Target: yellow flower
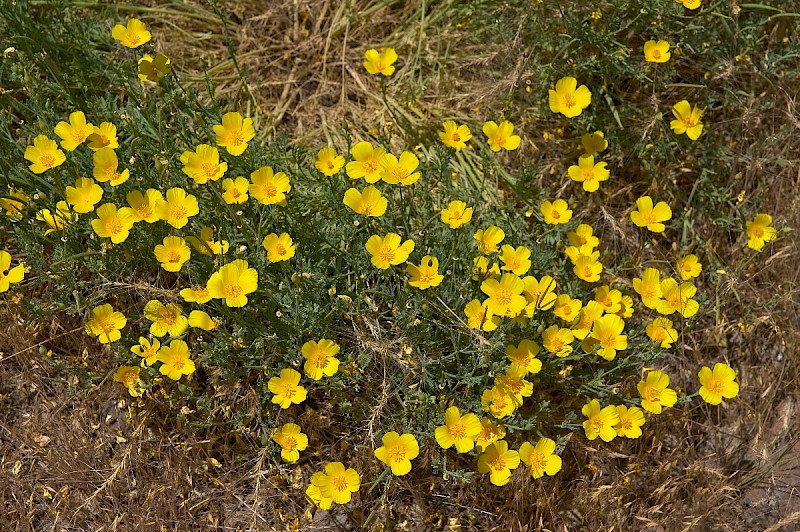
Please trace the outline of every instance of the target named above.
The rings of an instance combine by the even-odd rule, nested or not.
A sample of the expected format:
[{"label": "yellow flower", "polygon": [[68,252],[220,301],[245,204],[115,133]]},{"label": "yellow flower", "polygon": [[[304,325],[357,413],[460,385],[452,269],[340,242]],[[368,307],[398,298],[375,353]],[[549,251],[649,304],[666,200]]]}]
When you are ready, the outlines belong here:
[{"label": "yellow flower", "polygon": [[543,310],[549,310],[555,303],[557,296],[555,293],[556,283],[552,277],[545,275],[539,280],[532,276],[527,276],[522,280],[525,284],[524,292],[529,303],[535,304],[535,308]]},{"label": "yellow flower", "polygon": [[483,410],[488,412],[497,419],[501,419],[513,413],[518,405],[516,399],[509,391],[502,387],[495,386],[492,388],[484,391],[481,397],[481,401]]},{"label": "yellow flower", "polygon": [[739,391],[739,385],[735,381],[736,373],[729,365],[722,363],[716,363],[712,370],[706,366],[702,367],[698,374],[701,385],[699,393],[703,400],[712,405],[717,405],[721,403],[723,398],[727,399],[731,399],[737,396]]},{"label": "yellow flower", "polygon": [[639,438],[642,434],[641,426],[645,424],[645,418],[643,412],[637,407],[628,407],[621,405],[616,406],[619,421],[614,428],[619,436],[632,439]]},{"label": "yellow flower", "polygon": [[633,278],[633,288],[641,297],[643,304],[647,307],[652,309],[656,308],[661,300],[662,296],[660,273],[656,268],[647,268],[644,272],[641,279],[637,278]]},{"label": "yellow flower", "polygon": [[93,177],[99,182],[108,182],[112,186],[116,186],[128,180],[129,176],[129,170],[125,169],[120,173],[118,170],[118,159],[116,154],[112,148],[102,148],[95,151],[93,155]]},{"label": "yellow flower", "polygon": [[665,63],[670,59],[671,55],[669,51],[670,45],[667,41],[661,40],[657,42],[653,40],[647,40],[644,45],[644,57],[647,62],[658,63]]},{"label": "yellow flower", "polygon": [[123,207],[118,210],[114,204],[108,203],[97,208],[97,212],[98,219],[91,220],[91,225],[97,235],[102,238],[110,238],[112,243],[118,244],[126,240],[129,235],[129,231],[133,226],[135,221],[131,208]]},{"label": "yellow flower", "polygon": [[225,240],[214,241],[214,229],[210,227],[205,226],[201,228],[199,237],[191,236],[186,236],[186,241],[190,244],[200,253],[207,256],[220,255],[227,253],[229,249],[229,242]]},{"label": "yellow flower", "polygon": [[257,290],[258,274],[256,270],[250,267],[247,261],[238,259],[222,267],[210,277],[207,287],[212,298],[217,299],[225,299],[226,306],[233,307],[243,307],[248,301],[246,295]]},{"label": "yellow flower", "polygon": [[485,254],[497,252],[499,243],[504,239],[505,235],[503,230],[496,226],[493,225],[484,230],[480,229],[473,235],[478,244],[478,249],[481,254]]},{"label": "yellow flower", "polygon": [[517,365],[513,364],[508,367],[504,373],[495,377],[494,382],[495,387],[503,390],[515,398],[516,404],[521,405],[525,397],[531,396],[533,389],[532,383],[523,379],[527,374],[527,369]]},{"label": "yellow flower", "polygon": [[277,404],[284,409],[288,408],[293,404],[298,404],[304,401],[307,397],[307,393],[304,387],[299,385],[301,376],[300,373],[290,368],[282,369],[279,377],[273,377],[269,380],[268,385],[269,391],[275,394],[272,398],[272,403]]},{"label": "yellow flower", "polygon": [[685,133],[692,140],[697,140],[701,134],[704,126],[700,120],[702,112],[697,106],[692,107],[687,100],[683,100],[673,106],[672,111],[676,119],[671,121],[670,125],[673,131],[679,135]]},{"label": "yellow flower", "polygon": [[582,423],[588,440],[594,440],[599,436],[602,440],[609,442],[615,438],[617,433],[613,427],[619,423],[619,416],[616,407],[612,405],[601,409],[599,400],[593,399],[581,409],[583,414],[588,419]]},{"label": "yellow flower", "polygon": [[150,332],[153,336],[162,337],[168,334],[173,337],[181,336],[188,328],[188,321],[186,317],[182,315],[181,307],[175,304],[170,304],[166,305],[156,300],[151,300],[144,306],[144,314],[145,318],[153,322],[150,327]]},{"label": "yellow flower", "polygon": [[24,279],[24,265],[22,262],[13,268],[10,267],[11,263],[11,256],[7,251],[0,250],[0,293],[3,293],[9,290],[11,283],[18,284]]},{"label": "yellow flower", "polygon": [[512,343],[506,347],[505,352],[508,359],[512,364],[524,369],[527,373],[536,374],[542,369],[542,362],[536,356],[540,350],[539,346],[535,342],[526,339],[521,341],[516,347]]},{"label": "yellow flower", "polygon": [[395,70],[394,64],[398,58],[396,51],[392,48],[381,48],[380,52],[375,49],[370,49],[365,52],[365,61],[363,65],[369,74],[373,75],[382,74],[385,76],[391,76]]},{"label": "yellow flower", "polygon": [[296,248],[290,236],[284,232],[279,236],[274,233],[269,234],[263,239],[262,244],[267,252],[267,257],[269,261],[274,263],[288,260],[294,256]]},{"label": "yellow flower", "polygon": [[323,497],[321,491],[320,486],[327,484],[328,478],[324,472],[319,471],[312,474],[309,484],[305,493],[306,497],[314,504],[325,510],[330,509],[333,503],[333,499],[329,497]]},{"label": "yellow flower", "polygon": [[309,341],[304,344],[301,349],[301,353],[306,361],[304,365],[304,372],[310,379],[319,380],[324,376],[332,376],[337,373],[340,361],[336,357],[340,350],[340,346],[331,340],[327,339],[322,339],[318,342],[314,341]]},{"label": "yellow flower", "polygon": [[12,187],[9,188],[8,197],[0,197],[0,207],[13,222],[21,221],[22,217],[22,209],[31,199],[21,191],[19,191]]},{"label": "yellow flower", "polygon": [[198,310],[192,310],[188,319],[188,323],[190,327],[198,328],[203,330],[210,331],[215,329],[219,326],[221,322],[219,319],[211,318],[206,312]]},{"label": "yellow flower", "polygon": [[337,154],[335,148],[327,147],[322,149],[318,152],[318,156],[314,166],[323,174],[330,177],[338,173],[345,163],[345,160],[343,156]]},{"label": "yellow flower", "polygon": [[139,343],[131,348],[132,352],[142,358],[142,363],[147,366],[153,365],[157,360],[158,352],[161,346],[160,342],[156,338],[151,341],[143,337],[139,337]]},{"label": "yellow flower", "polygon": [[488,257],[482,256],[473,258],[473,269],[472,280],[483,280],[489,278],[499,278],[501,273],[498,263],[493,263],[490,265]]},{"label": "yellow flower", "polygon": [[163,269],[170,272],[175,272],[180,271],[184,263],[190,259],[191,251],[183,238],[174,236],[168,236],[163,239],[163,244],[156,245],[154,249],[154,254]]},{"label": "yellow flower", "polygon": [[537,479],[545,475],[552,476],[561,470],[562,464],[562,460],[559,455],[554,454],[555,448],[555,441],[549,438],[544,437],[537,441],[535,446],[526,441],[520,446],[519,455],[522,462],[529,466],[532,476]]},{"label": "yellow flower", "polygon": [[122,384],[126,387],[129,393],[133,397],[141,396],[143,392],[139,389],[138,385],[143,383],[140,379],[140,368],[137,366],[121,366],[114,372],[113,380]]},{"label": "yellow flower", "polygon": [[660,314],[669,315],[674,312],[678,312],[685,318],[689,318],[695,315],[699,309],[699,303],[692,298],[696,293],[696,286],[690,282],[684,282],[679,285],[673,278],[666,278],[661,281],[661,290],[664,298],[658,302],[656,309]]},{"label": "yellow flower", "polygon": [[658,343],[664,348],[670,348],[674,342],[678,341],[678,334],[676,329],[674,329],[672,321],[666,318],[658,317],[646,325],[646,332],[651,341]]},{"label": "yellow flower", "polygon": [[573,299],[567,294],[562,294],[557,296],[553,308],[553,314],[557,317],[561,318],[564,322],[570,323],[576,318],[582,307],[582,302],[577,299]]},{"label": "yellow flower", "polygon": [[463,150],[466,146],[466,142],[473,138],[468,125],[457,125],[453,120],[448,120],[443,123],[444,131],[439,131],[438,135],[443,144],[448,147],[453,148],[458,151]]},{"label": "yellow flower", "polygon": [[493,121],[485,122],[482,128],[483,133],[487,136],[490,149],[495,152],[499,152],[502,148],[509,151],[519,148],[522,139],[517,135],[513,135],[514,125],[510,122],[506,120],[498,124]]},{"label": "yellow flower", "polygon": [[194,195],[188,195],[184,189],[180,188],[172,188],[166,191],[166,200],[159,203],[156,207],[156,212],[159,218],[165,221],[170,225],[178,229],[184,227],[188,222],[188,218],[197,215],[199,212],[198,202]]},{"label": "yellow flower", "polygon": [[274,173],[272,168],[268,166],[262,166],[255,171],[250,175],[251,181],[249,188],[249,194],[261,203],[267,205],[278,204],[286,201],[286,195],[291,189],[288,176],[282,172]]},{"label": "yellow flower", "polygon": [[557,199],[552,203],[548,200],[543,201],[540,207],[540,211],[544,217],[544,222],[551,225],[566,224],[571,220],[573,211],[568,209],[568,206],[566,201],[562,199]]},{"label": "yellow flower", "polygon": [[474,448],[475,440],[481,431],[481,425],[480,421],[476,415],[471,413],[465,413],[462,417],[457,407],[451,406],[446,410],[444,418],[445,422],[444,426],[438,426],[435,430],[435,438],[438,444],[444,449],[448,449],[454,445],[458,453],[465,453],[470,451]]},{"label": "yellow flower", "polygon": [[701,4],[701,0],[674,0],[677,2],[681,4],[686,8],[692,10],[698,9],[699,8]]},{"label": "yellow flower", "polygon": [[572,326],[572,330],[575,337],[582,340],[588,336],[595,321],[603,315],[603,307],[595,301],[589,301],[579,314],[578,321]]},{"label": "yellow flower", "polygon": [[120,339],[121,335],[120,331],[127,323],[126,317],[121,312],[115,312],[110,304],[105,304],[95,307],[92,311],[92,317],[85,325],[85,332],[91,337],[97,337],[101,344],[111,343]]},{"label": "yellow flower", "polygon": [[190,375],[196,370],[195,362],[190,359],[190,352],[187,344],[182,340],[172,340],[168,346],[163,346],[158,350],[157,358],[162,364],[159,369],[160,373],[175,381],[179,380],[184,375]]},{"label": "yellow flower", "polygon": [[229,178],[223,179],[222,186],[224,191],[222,195],[223,200],[228,204],[240,204],[245,202],[249,199],[248,192],[250,183],[245,177],[238,177],[234,180]]},{"label": "yellow flower", "polygon": [[573,165],[568,168],[568,175],[574,181],[581,182],[584,190],[588,192],[596,192],[599,188],[599,183],[609,179],[610,173],[605,162],[599,162],[595,164],[593,155],[583,155],[579,157],[578,165]]},{"label": "yellow flower", "polygon": [[631,212],[631,219],[636,226],[641,227],[645,227],[650,231],[658,233],[665,231],[665,226],[662,222],[670,220],[672,216],[672,212],[669,206],[664,201],[658,202],[654,207],[652,199],[648,196],[644,196],[636,200],[637,210]]},{"label": "yellow flower", "polygon": [[587,282],[597,282],[600,278],[600,274],[603,270],[603,265],[593,256],[581,255],[575,263],[573,271],[577,277]]},{"label": "yellow flower", "polygon": [[622,293],[616,289],[611,289],[607,284],[596,289],[595,292],[594,300],[601,304],[604,308],[604,312],[611,314],[616,313],[621,309]]},{"label": "yellow flower", "polygon": [[400,435],[396,432],[391,431],[385,434],[382,438],[383,446],[374,451],[375,456],[382,462],[391,468],[393,474],[397,476],[401,476],[409,473],[412,467],[411,461],[419,455],[419,446],[416,438],[412,435],[407,433]]},{"label": "yellow flower", "polygon": [[351,150],[354,160],[346,164],[346,174],[352,179],[364,178],[369,183],[375,183],[381,179],[381,160],[386,151],[380,147],[373,147],[369,142],[363,141],[354,145]]},{"label": "yellow flower", "polygon": [[516,250],[513,246],[507,245],[503,245],[498,259],[503,262],[502,270],[511,272],[518,276],[524,275],[530,269],[531,263],[530,257],[531,253],[530,249],[524,246],[519,246]]},{"label": "yellow flower", "polygon": [[406,240],[401,246],[401,237],[394,233],[389,233],[383,237],[376,235],[371,236],[366,243],[365,247],[367,251],[371,256],[371,261],[374,266],[380,269],[386,269],[393,265],[398,265],[403,263],[407,260],[409,255],[414,250],[415,244],[413,240]]},{"label": "yellow flower", "polygon": [[620,308],[615,314],[624,319],[633,316],[633,299],[627,295],[622,295],[620,302]]},{"label": "yellow flower", "polygon": [[498,441],[490,444],[480,456],[478,462],[478,471],[483,474],[489,473],[491,483],[497,486],[502,486],[508,483],[511,475],[511,469],[518,468],[520,461],[519,452],[508,449],[508,444],[504,441]]},{"label": "yellow flower", "polygon": [[299,451],[305,450],[308,445],[308,437],[301,432],[301,427],[293,423],[286,423],[270,436],[281,448],[281,457],[286,462],[296,462],[299,458]]},{"label": "yellow flower", "polygon": [[501,316],[508,315],[512,317],[520,313],[526,304],[526,300],[522,293],[525,288],[525,284],[517,275],[506,273],[501,277],[500,281],[493,279],[484,280],[481,285],[481,291],[488,296],[487,303],[487,308],[492,314]]},{"label": "yellow flower", "polygon": [[489,418],[484,418],[480,420],[481,426],[481,431],[476,438],[475,444],[477,449],[482,452],[490,445],[504,438],[506,434],[505,426],[493,423]]},{"label": "yellow flower", "polygon": [[702,270],[702,266],[697,255],[693,254],[690,254],[678,259],[676,263],[676,268],[679,273],[682,280],[686,281],[699,276]]},{"label": "yellow flower", "polygon": [[769,214],[759,213],[752,221],[746,221],[746,236],[749,238],[747,244],[750,249],[759,250],[763,248],[766,243],[774,240],[777,236],[777,230],[771,226],[772,218]]},{"label": "yellow flower", "polygon": [[596,345],[600,345],[597,351],[598,355],[610,361],[615,358],[617,351],[624,350],[627,348],[627,336],[622,334],[625,325],[623,320],[618,316],[614,314],[608,314],[598,318],[594,322],[592,332],[585,340],[586,346],[592,348]]},{"label": "yellow flower", "polygon": [[212,298],[207,287],[203,286],[197,286],[195,287],[182,289],[180,292],[181,297],[187,302],[195,302],[199,304],[205,303],[211,300]]},{"label": "yellow flower", "polygon": [[410,263],[406,267],[406,272],[412,277],[409,280],[409,285],[423,290],[432,287],[439,286],[444,277],[438,273],[438,269],[439,263],[437,258],[427,255],[421,258],[419,267]]},{"label": "yellow flower", "polygon": [[164,199],[160,191],[150,188],[144,194],[137,190],[130,192],[126,195],[126,199],[131,209],[135,221],[145,221],[149,223],[153,223],[159,220],[157,209],[158,204],[164,203]]},{"label": "yellow flower", "polygon": [[47,170],[58,166],[64,163],[66,159],[64,152],[58,148],[57,143],[49,138],[45,135],[38,135],[34,140],[33,145],[26,147],[24,158],[32,163],[29,168],[34,174],[41,174]]},{"label": "yellow flower", "polygon": [[226,148],[229,154],[236,156],[241,155],[247,147],[247,143],[255,137],[255,130],[253,126],[253,122],[251,118],[244,118],[237,112],[229,112],[222,116],[222,125],[214,125],[212,129],[215,132],[217,145]]},{"label": "yellow flower", "polygon": [[469,302],[465,307],[464,312],[468,320],[468,327],[472,329],[481,329],[487,332],[495,330],[498,326],[500,322],[500,317],[493,315],[488,309],[487,301],[482,304],[479,300],[475,299]]},{"label": "yellow flower", "polygon": [[316,486],[318,487],[322,500],[329,499],[338,504],[345,504],[351,501],[351,494],[357,492],[360,487],[360,478],[357,472],[351,468],[345,469],[341,462],[333,462],[326,465],[325,470],[325,474],[319,477]]},{"label": "yellow flower", "polygon": [[593,133],[588,133],[581,136],[581,143],[586,155],[592,155],[604,151],[608,146],[608,141],[605,139],[603,131],[598,130]]},{"label": "yellow flower", "polygon": [[36,216],[37,220],[44,221],[49,227],[49,229],[45,231],[45,235],[49,234],[53,232],[62,230],[68,225],[76,221],[77,219],[77,215],[71,211],[68,205],[65,201],[59,201],[56,205],[55,212],[51,213],[50,209],[43,209],[38,212]]},{"label": "yellow flower", "polygon": [[154,59],[147,54],[138,60],[138,76],[141,81],[157,82],[165,76],[169,74],[171,70],[170,59],[165,55],[159,52]]},{"label": "yellow flower", "polygon": [[226,162],[220,162],[219,151],[215,147],[204,144],[199,144],[194,152],[188,150],[183,152],[180,157],[180,160],[183,165],[183,172],[198,184],[206,184],[209,180],[216,181],[222,177],[227,170],[228,166]]},{"label": "yellow flower", "polygon": [[646,379],[641,381],[637,384],[637,388],[642,399],[642,408],[652,413],[659,414],[662,412],[662,407],[671,407],[677,402],[677,396],[676,392],[668,387],[670,381],[669,376],[660,371],[650,371],[647,375]]},{"label": "yellow flower", "polygon": [[68,151],[73,151],[89,137],[94,131],[95,126],[90,123],[87,123],[84,113],[79,110],[70,114],[69,118],[69,122],[60,121],[54,129],[55,133],[61,138],[61,147]]},{"label": "yellow flower", "polygon": [[127,21],[127,27],[120,24],[115,25],[112,29],[112,37],[124,46],[132,49],[137,47],[150,41],[151,37],[151,33],[146,28],[145,24],[136,18],[132,18]]},{"label": "yellow flower", "polygon": [[343,203],[357,213],[370,217],[378,217],[383,215],[387,209],[388,201],[376,187],[370,185],[361,192],[354,188],[347,189],[343,199]]},{"label": "yellow flower", "polygon": [[87,138],[89,148],[95,151],[104,148],[109,148],[114,149],[119,146],[117,136],[116,126],[112,123],[108,122],[102,122],[99,126],[95,126],[92,133]]},{"label": "yellow flower", "polygon": [[580,224],[575,230],[574,232],[568,232],[567,237],[572,246],[579,248],[585,246],[592,250],[599,245],[599,239],[595,236],[593,236],[593,228],[586,224]]},{"label": "yellow flower", "polygon": [[549,352],[559,357],[565,357],[572,353],[573,349],[570,344],[574,341],[574,334],[571,329],[561,328],[555,324],[542,331],[542,346]]},{"label": "yellow flower", "polygon": [[415,171],[419,165],[419,159],[411,152],[405,151],[401,153],[399,160],[392,154],[388,153],[383,155],[380,160],[381,170],[381,177],[383,181],[389,184],[393,184],[410,185],[419,180],[421,174]]},{"label": "yellow flower", "polygon": [[577,117],[580,113],[591,104],[591,92],[585,85],[577,86],[577,80],[572,77],[564,77],[557,81],[555,90],[549,89],[549,104],[550,110],[554,113],[560,113],[568,118]]},{"label": "yellow flower", "polygon": [[451,228],[455,229],[467,223],[471,220],[473,214],[473,210],[471,207],[467,207],[466,203],[462,201],[451,201],[446,209],[441,210],[441,220]]}]

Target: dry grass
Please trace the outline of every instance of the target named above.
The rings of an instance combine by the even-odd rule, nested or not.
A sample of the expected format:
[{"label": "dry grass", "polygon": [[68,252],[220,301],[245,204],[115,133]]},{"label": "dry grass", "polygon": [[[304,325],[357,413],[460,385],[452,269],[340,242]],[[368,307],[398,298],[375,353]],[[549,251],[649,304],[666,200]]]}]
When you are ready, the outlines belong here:
[{"label": "dry grass", "polygon": [[[713,408],[695,402],[654,419],[643,439],[615,443],[614,450],[590,445],[576,434],[567,445],[562,473],[534,483],[519,469],[508,486],[496,489],[483,480],[459,485],[433,476],[425,449],[408,478],[382,478],[371,454],[341,448],[334,433],[345,428],[343,420],[309,410],[300,416],[304,429],[320,446],[295,467],[280,466],[247,429],[226,424],[231,411],[261,412],[255,393],[244,385],[216,384],[216,423],[209,426],[160,394],[133,401],[112,384],[110,358],[81,332],[81,324],[60,318],[50,322],[27,323],[12,303],[0,309],[0,526],[4,530],[350,530],[356,528],[412,530],[796,530],[800,519],[800,452],[795,448],[800,407],[798,241],[792,232],[755,261],[741,261],[741,247],[731,246],[723,230],[701,220],[689,227],[706,241],[705,253],[728,271],[727,281],[699,286],[719,312],[686,334],[684,350],[664,360],[679,390],[694,390],[699,363],[729,358],[739,370],[742,394],[723,408]],[[282,132],[304,144],[342,143],[340,123],[352,124],[356,137],[374,125],[402,119],[424,138],[441,118],[486,116],[531,73],[504,60],[521,42],[481,48],[455,29],[438,35],[429,29],[457,3],[451,0],[424,7],[422,2],[359,0],[351,3],[326,0],[299,0],[283,3],[249,1],[231,3],[226,31],[250,83],[244,86],[226,48],[225,29],[207,22],[215,15],[205,3],[169,4],[173,13],[153,21],[158,48],[168,50],[184,80],[200,79],[204,64],[217,87],[217,96],[248,100],[259,131]],[[800,148],[793,138],[774,138],[781,125],[793,124],[800,135],[794,101],[787,95],[771,114],[723,117],[729,130],[741,132],[729,149],[749,154],[737,161],[744,197],[767,197],[765,211],[780,213],[785,226],[800,227]],[[367,479],[353,505],[330,512],[316,511],[302,496],[307,480],[319,461],[343,457]],[[389,42],[403,53],[407,66],[386,87],[386,99],[398,114],[389,114],[373,79],[358,68],[365,49]],[[402,366],[395,354],[402,338],[384,339],[365,322],[352,332],[365,348],[376,350],[386,373]],[[611,249],[631,249],[628,222],[605,210],[599,225],[602,241]],[[546,146],[537,140],[527,146],[527,155],[562,172],[567,148]],[[533,118],[518,124],[526,139],[538,139],[546,123]],[[374,390],[376,418],[390,399],[378,381]],[[630,204],[633,189],[619,181],[619,204]],[[369,420],[359,430],[367,442],[375,439]],[[788,163],[777,166],[776,152]]]}]

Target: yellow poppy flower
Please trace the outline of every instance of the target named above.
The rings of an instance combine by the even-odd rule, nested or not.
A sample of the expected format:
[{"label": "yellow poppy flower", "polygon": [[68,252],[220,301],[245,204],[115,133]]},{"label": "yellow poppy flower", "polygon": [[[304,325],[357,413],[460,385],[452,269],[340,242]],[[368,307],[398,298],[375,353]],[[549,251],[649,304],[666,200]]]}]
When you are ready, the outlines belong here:
[{"label": "yellow poppy flower", "polygon": [[248,301],[246,295],[257,290],[258,272],[249,266],[246,260],[238,259],[222,267],[210,277],[207,287],[212,298],[217,299],[225,299],[226,305],[230,307],[243,307]]},{"label": "yellow poppy flower", "polygon": [[393,48],[381,48],[380,51],[374,49],[370,49],[365,52],[365,60],[363,65],[369,74],[374,75],[381,74],[388,77],[394,73],[395,69],[393,65],[397,60],[398,56],[396,52]]},{"label": "yellow poppy flower", "polygon": [[244,118],[237,112],[229,112],[222,116],[222,125],[214,125],[212,128],[216,135],[216,141],[218,146],[225,147],[229,154],[236,156],[241,155],[247,147],[249,141],[255,137],[255,130],[253,126],[253,122],[251,118]]},{"label": "yellow poppy flower", "polygon": [[136,48],[150,41],[151,37],[151,33],[146,29],[146,25],[136,18],[132,18],[127,21],[127,27],[120,24],[115,25],[112,29],[112,37],[125,47],[132,48]]},{"label": "yellow poppy flower", "polygon": [[554,113],[560,113],[569,118],[575,117],[581,114],[581,112],[589,106],[591,102],[591,92],[585,85],[577,86],[577,80],[572,77],[564,77],[557,81],[555,90],[549,89],[549,104],[550,110]]},{"label": "yellow poppy flower", "polygon": [[33,145],[27,146],[24,154],[24,158],[32,163],[29,168],[34,174],[41,174],[47,170],[58,166],[64,163],[66,159],[64,152],[58,148],[57,143],[49,138],[45,135],[38,135],[34,140]]},{"label": "yellow poppy flower", "polygon": [[56,126],[54,130],[56,134],[61,138],[61,147],[68,151],[73,151],[89,137],[94,132],[95,126],[86,122],[85,114],[79,110],[70,114],[69,118],[69,122],[60,121]]}]

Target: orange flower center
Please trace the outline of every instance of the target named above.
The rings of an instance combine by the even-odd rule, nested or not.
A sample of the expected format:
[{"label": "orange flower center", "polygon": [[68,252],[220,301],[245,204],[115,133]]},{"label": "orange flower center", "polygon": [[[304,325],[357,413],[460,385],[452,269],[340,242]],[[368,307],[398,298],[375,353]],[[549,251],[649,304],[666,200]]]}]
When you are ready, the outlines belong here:
[{"label": "orange flower center", "polygon": [[530,456],[530,464],[531,469],[539,471],[543,471],[545,468],[547,463],[546,456],[542,453],[538,451],[534,451]]},{"label": "orange flower center", "polygon": [[140,42],[140,38],[138,33],[134,31],[128,31],[125,36],[129,44],[134,45],[138,44]]},{"label": "orange flower center", "polygon": [[201,164],[202,173],[209,179],[214,177],[218,171],[219,166],[211,163],[205,162]]},{"label": "orange flower center", "polygon": [[457,421],[448,426],[448,431],[450,435],[453,440],[458,440],[462,439],[466,437],[466,428],[461,421]]},{"label": "orange flower center", "polygon": [[232,146],[238,146],[244,143],[244,135],[242,129],[237,129],[229,132],[229,144]]},{"label": "orange flower center", "polygon": [[101,329],[103,333],[107,335],[117,329],[115,321],[111,316],[103,316],[95,320],[97,327]]},{"label": "orange flower center", "polygon": [[280,244],[276,244],[275,249],[275,253],[280,256],[286,255],[287,251],[287,250],[284,246]]},{"label": "orange flower center", "polygon": [[284,435],[281,444],[284,450],[289,451],[293,451],[297,448],[298,444],[296,438],[292,436]]},{"label": "orange flower center", "polygon": [[724,384],[721,379],[713,378],[705,385],[710,392],[717,395],[721,395],[721,394],[724,389]]},{"label": "orange flower center", "polygon": [[183,205],[171,204],[168,210],[168,218],[171,220],[179,220],[187,217],[187,209]]},{"label": "orange flower center", "polygon": [[105,225],[108,233],[113,235],[123,232],[123,225],[120,219],[116,216],[107,220]]},{"label": "orange flower center", "polygon": [[376,254],[381,261],[387,263],[391,263],[395,259],[396,255],[396,250],[389,247],[380,247]]},{"label": "orange flower center", "polygon": [[506,465],[505,461],[499,453],[491,458],[492,459],[487,460],[487,464],[489,468],[493,471],[497,472],[502,471],[506,469]]},{"label": "orange flower center", "polygon": [[363,171],[367,174],[373,174],[378,171],[379,165],[377,159],[371,158],[362,162],[362,167]]},{"label": "orange flower center", "polygon": [[170,250],[167,255],[167,261],[165,262],[173,263],[177,263],[181,262],[181,255],[179,251],[177,250]]},{"label": "orange flower center", "polygon": [[241,286],[237,284],[225,284],[223,287],[223,293],[227,299],[235,299],[241,296],[243,292],[243,290]]},{"label": "orange flower center", "polygon": [[397,444],[391,445],[387,447],[387,453],[389,457],[391,462],[399,462],[405,460],[406,458],[407,449],[405,447],[402,443],[398,442]]},{"label": "orange flower center", "polygon": [[507,306],[511,304],[512,299],[512,295],[511,291],[503,287],[499,287],[493,295],[493,299],[501,306]]},{"label": "orange flower center", "polygon": [[263,184],[261,187],[265,197],[271,198],[277,195],[277,189],[275,185],[268,182]]},{"label": "orange flower center", "polygon": [[154,214],[154,206],[149,203],[145,202],[135,207],[135,211],[140,218],[145,219],[152,217]]},{"label": "orange flower center", "polygon": [[652,386],[649,386],[645,388],[643,395],[647,401],[656,403],[660,401],[660,396],[661,390]]},{"label": "orange flower center", "polygon": [[335,491],[340,492],[346,491],[348,487],[347,477],[342,473],[340,474],[336,474],[329,477],[329,484],[331,488]]},{"label": "orange flower center", "polygon": [[573,107],[577,105],[577,101],[574,93],[567,93],[562,95],[562,105],[568,109]]},{"label": "orange flower center", "polygon": [[659,59],[663,56],[662,55],[659,49],[655,49],[651,51],[651,52],[653,59]]},{"label": "orange flower center", "polygon": [[42,155],[40,158],[39,164],[48,168],[52,168],[53,167],[55,163],[55,159],[54,155],[50,154],[45,154],[47,155]]},{"label": "orange flower center", "polygon": [[401,166],[395,166],[390,172],[390,177],[394,180],[399,181],[397,182],[402,182],[409,176],[409,172],[408,172]]},{"label": "orange flower center", "polygon": [[177,358],[172,361],[171,360],[170,366],[176,371],[181,372],[185,365],[186,360],[182,358]]},{"label": "orange flower center", "polygon": [[620,421],[620,426],[622,430],[629,430],[633,428],[633,422],[631,418],[621,418]]}]

